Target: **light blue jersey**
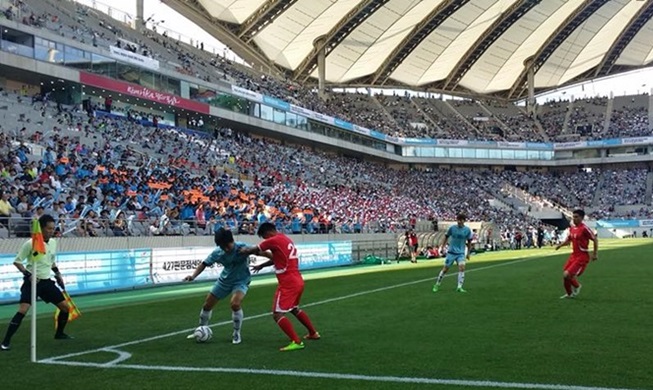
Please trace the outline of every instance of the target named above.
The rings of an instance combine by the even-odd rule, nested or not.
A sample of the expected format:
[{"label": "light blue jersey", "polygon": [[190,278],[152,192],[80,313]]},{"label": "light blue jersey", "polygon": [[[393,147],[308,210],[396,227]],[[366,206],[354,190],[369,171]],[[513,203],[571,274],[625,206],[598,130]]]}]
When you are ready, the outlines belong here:
[{"label": "light blue jersey", "polygon": [[456,224],[449,227],[446,233],[446,237],[448,237],[448,242],[449,246],[448,253],[456,255],[464,255],[467,245],[467,241],[472,239],[473,234],[470,228],[466,226],[460,227]]},{"label": "light blue jersey", "polygon": [[240,254],[239,250],[247,246],[246,244],[237,242],[232,250],[227,252],[218,247],[205,259],[203,263],[208,266],[218,263],[224,267],[215,285],[212,290],[212,294],[221,300],[234,291],[241,291],[246,293],[251,280],[251,276],[248,264],[248,256]]}]

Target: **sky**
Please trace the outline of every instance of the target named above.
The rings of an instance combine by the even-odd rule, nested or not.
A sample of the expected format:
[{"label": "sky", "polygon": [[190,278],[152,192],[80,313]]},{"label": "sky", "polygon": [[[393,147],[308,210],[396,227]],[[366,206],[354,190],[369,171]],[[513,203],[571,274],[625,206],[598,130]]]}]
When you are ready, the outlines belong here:
[{"label": "sky", "polygon": [[[548,92],[537,97],[538,104],[542,104],[550,100],[593,97],[598,96],[610,96],[611,92],[615,96],[631,95],[646,93],[653,94],[653,68],[648,68],[616,76],[610,76],[602,79],[585,82],[581,84]],[[163,22],[158,24],[157,31],[168,28],[170,37],[176,37],[188,43],[193,39],[193,43],[199,41],[204,43],[206,50],[225,55],[229,59],[242,63],[242,59],[227,49],[225,45],[218,41],[189,20],[185,18],[158,0],[144,0],[144,17]],[[111,8],[111,14],[114,18],[124,21],[128,21],[136,15],[136,0],[103,0],[108,3],[91,0],[74,0],[80,3],[93,7],[105,13]],[[384,93],[391,93],[403,94],[405,90],[389,91]],[[382,92],[376,89],[372,91],[376,93]],[[110,2],[111,6],[106,5]]]}]

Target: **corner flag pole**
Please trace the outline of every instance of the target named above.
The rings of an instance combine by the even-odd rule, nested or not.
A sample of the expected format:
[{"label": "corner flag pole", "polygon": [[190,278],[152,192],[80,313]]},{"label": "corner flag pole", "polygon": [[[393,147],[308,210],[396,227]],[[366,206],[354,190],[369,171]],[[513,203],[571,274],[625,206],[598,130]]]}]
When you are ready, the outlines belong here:
[{"label": "corner flag pole", "polygon": [[31,238],[32,250],[27,262],[31,261],[32,265],[31,284],[31,305],[32,309],[31,328],[31,343],[30,347],[31,351],[31,362],[35,363],[37,361],[36,346],[37,339],[36,332],[36,326],[37,310],[36,306],[37,298],[37,284],[38,280],[37,266],[38,260],[45,256],[47,250],[46,249],[41,229],[39,220],[35,219],[32,221]]},{"label": "corner flag pole", "polygon": [[37,307],[36,309],[37,287],[37,264],[35,260],[33,263],[33,269],[31,285],[31,305],[32,309],[31,324],[31,342],[30,346],[31,354],[31,362],[34,363],[37,361],[36,344],[37,338],[36,329]]}]

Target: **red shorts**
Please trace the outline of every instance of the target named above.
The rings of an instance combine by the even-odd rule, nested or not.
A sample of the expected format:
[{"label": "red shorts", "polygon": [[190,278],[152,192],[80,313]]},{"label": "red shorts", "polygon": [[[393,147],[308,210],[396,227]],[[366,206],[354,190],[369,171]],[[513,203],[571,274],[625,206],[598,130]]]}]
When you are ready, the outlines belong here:
[{"label": "red shorts", "polygon": [[283,313],[288,312],[298,307],[304,288],[304,284],[297,283],[295,284],[289,284],[279,285],[275,293],[272,311]]},{"label": "red shorts", "polygon": [[570,275],[579,276],[584,272],[589,262],[589,255],[571,255],[563,268],[563,270],[568,272]]}]

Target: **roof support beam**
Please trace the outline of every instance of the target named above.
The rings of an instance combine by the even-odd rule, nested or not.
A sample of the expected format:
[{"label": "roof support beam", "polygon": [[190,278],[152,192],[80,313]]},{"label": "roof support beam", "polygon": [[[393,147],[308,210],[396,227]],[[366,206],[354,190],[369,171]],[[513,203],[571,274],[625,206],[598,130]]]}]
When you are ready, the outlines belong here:
[{"label": "roof support beam", "polygon": [[449,75],[446,79],[444,85],[444,89],[455,89],[459,82],[474,64],[496,40],[525,14],[542,1],[540,0],[519,0],[506,9],[496,21],[482,34],[460,59]]},{"label": "roof support beam", "polygon": [[641,29],[653,16],[653,2],[649,2],[649,4],[641,8],[633,17],[622,31],[617,39],[613,43],[609,50],[606,53],[601,62],[596,68],[594,75],[594,77],[600,77],[608,75],[617,60],[628,45],[635,36]]},{"label": "roof support beam", "polygon": [[418,23],[414,26],[409,34],[403,39],[401,43],[394,48],[392,52],[370,78],[370,84],[384,84],[395,70],[419,45],[426,38],[451,15],[464,6],[470,0],[463,0],[459,1],[453,0],[447,0],[436,7]]},{"label": "roof support beam", "polygon": [[298,81],[306,81],[310,76],[311,71],[315,68],[318,54],[322,51],[326,49],[326,55],[340,42],[344,39],[357,27],[361,24],[377,10],[390,0],[364,0],[355,7],[346,15],[326,34],[319,38],[323,38],[318,45],[313,48],[296,69],[293,74],[293,78]]},{"label": "roof support beam", "polygon": [[[546,41],[540,48],[533,57],[532,65],[536,74],[539,69],[553,53],[575,30],[601,7],[609,1],[607,0],[585,0],[581,5],[562,22],[558,28],[551,33]],[[509,98],[514,99],[520,97],[526,89],[526,83],[527,69],[524,68],[513,85],[508,96]]]},{"label": "roof support beam", "polygon": [[293,5],[298,0],[268,0],[260,7],[246,20],[242,24],[238,33],[239,38],[247,42],[251,41],[258,32],[265,26],[270,24],[278,17],[282,15],[284,11]]},{"label": "roof support beam", "polygon": [[210,16],[210,15],[198,2],[191,0],[160,0],[165,4],[188,19],[192,20],[201,28],[209,34],[219,40],[256,69],[269,71],[279,75],[278,70],[267,57],[252,47],[241,40],[229,29]]}]

